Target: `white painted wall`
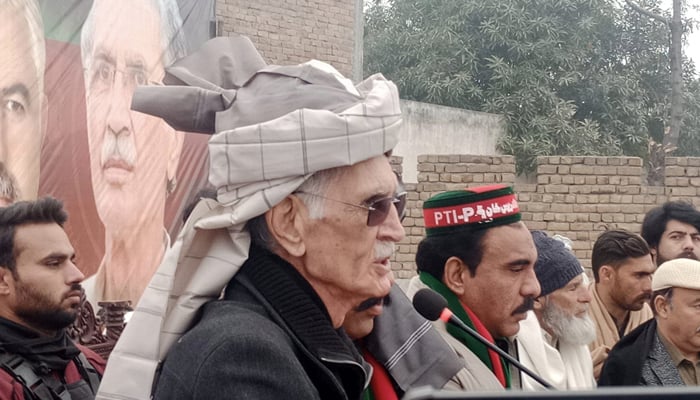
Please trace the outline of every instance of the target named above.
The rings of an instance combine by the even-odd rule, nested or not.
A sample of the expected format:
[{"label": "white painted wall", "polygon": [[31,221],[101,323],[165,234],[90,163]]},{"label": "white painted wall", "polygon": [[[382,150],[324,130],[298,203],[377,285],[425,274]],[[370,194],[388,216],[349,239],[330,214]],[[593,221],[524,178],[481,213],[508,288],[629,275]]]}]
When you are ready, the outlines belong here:
[{"label": "white painted wall", "polygon": [[401,100],[401,106],[403,117],[403,125],[399,143],[394,151],[394,155],[403,156],[403,178],[405,182],[417,182],[417,156],[425,154],[459,154],[482,155],[497,155],[496,144],[504,132],[502,117],[498,115],[405,100]]}]

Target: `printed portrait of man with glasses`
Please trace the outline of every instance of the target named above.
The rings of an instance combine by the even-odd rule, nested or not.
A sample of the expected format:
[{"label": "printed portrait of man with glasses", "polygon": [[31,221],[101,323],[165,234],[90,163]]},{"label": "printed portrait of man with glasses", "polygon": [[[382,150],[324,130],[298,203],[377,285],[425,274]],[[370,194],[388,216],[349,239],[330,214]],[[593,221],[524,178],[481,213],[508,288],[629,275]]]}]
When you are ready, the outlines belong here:
[{"label": "printed portrait of man with glasses", "polygon": [[164,218],[166,198],[174,189],[176,172],[183,142],[183,135],[158,118],[130,110],[133,93],[137,86],[161,84],[166,66],[185,55],[186,46],[178,6],[175,0],[134,0],[115,2],[104,0],[96,0],[81,31],[81,53],[84,72],[91,178],[96,209],[105,229],[105,254],[97,273],[85,282],[87,297],[93,304],[105,300],[129,300],[136,303],[161,260],[165,249],[169,246],[169,238],[164,225]]}]

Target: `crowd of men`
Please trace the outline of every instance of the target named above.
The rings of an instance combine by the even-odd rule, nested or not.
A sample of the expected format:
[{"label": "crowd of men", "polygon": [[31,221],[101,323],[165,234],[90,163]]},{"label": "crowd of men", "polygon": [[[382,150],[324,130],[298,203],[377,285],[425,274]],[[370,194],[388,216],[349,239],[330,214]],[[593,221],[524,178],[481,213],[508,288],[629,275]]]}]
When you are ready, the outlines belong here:
[{"label": "crowd of men", "polygon": [[[119,255],[120,242],[137,239],[148,245],[145,263],[159,266],[148,286],[135,289],[140,301],[108,363],[88,349],[72,342],[66,330],[78,317],[85,294],[84,276],[75,264],[76,254],[64,229],[67,217],[60,201],[49,197],[20,202],[18,193],[36,192],[36,187],[18,187],[12,174],[0,165],[0,399],[272,399],[399,399],[410,389],[426,385],[445,390],[475,391],[592,389],[604,385],[698,385],[700,379],[700,212],[689,203],[670,201],[646,213],[640,235],[622,230],[606,230],[595,240],[591,259],[592,283],[565,238],[531,230],[522,222],[516,194],[510,186],[493,185],[443,192],[423,201],[425,235],[416,252],[417,273],[404,292],[394,281],[390,263],[396,244],[404,238],[405,192],[388,160],[400,136],[401,115],[397,87],[378,73],[355,85],[326,63],[314,61],[293,66],[265,65],[248,38],[216,38],[186,58],[176,51],[147,63],[156,69],[142,72],[142,77],[176,84],[139,87],[121,58],[137,41],[111,55],[101,48],[101,15],[115,12],[105,0],[95,1],[81,39],[86,82],[90,146],[105,157],[92,159],[96,202],[107,231],[108,252],[96,277],[86,283],[91,297],[105,296],[104,279],[122,279],[110,273],[110,267],[135,255]],[[150,185],[149,176],[162,183],[171,179],[182,144],[181,131],[209,134],[210,180],[217,193],[196,203],[172,247],[162,228],[163,203],[169,186],[156,201],[146,201],[150,224],[124,219],[114,208],[124,185]],[[410,299],[425,290],[435,291],[446,300],[445,314],[463,321],[468,329],[442,320],[428,321],[413,308]],[[162,159],[141,176],[133,145],[163,146]],[[121,140],[132,128],[147,129],[156,133],[145,144]],[[133,15],[121,15],[116,21],[144,18],[143,29],[156,26],[150,6]],[[112,168],[136,171],[127,181]],[[123,99],[135,99],[130,110]],[[175,34],[162,43],[178,42]],[[139,10],[139,4],[118,10]]]}]

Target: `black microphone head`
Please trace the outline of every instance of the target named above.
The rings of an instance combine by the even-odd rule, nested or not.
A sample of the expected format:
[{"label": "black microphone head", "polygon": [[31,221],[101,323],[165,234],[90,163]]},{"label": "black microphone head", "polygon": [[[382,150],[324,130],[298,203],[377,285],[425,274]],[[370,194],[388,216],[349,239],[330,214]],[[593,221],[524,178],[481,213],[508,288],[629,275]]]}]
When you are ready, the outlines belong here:
[{"label": "black microphone head", "polygon": [[431,321],[439,319],[442,312],[448,305],[446,299],[438,293],[428,288],[424,288],[415,293],[413,300],[413,306],[423,317]]}]

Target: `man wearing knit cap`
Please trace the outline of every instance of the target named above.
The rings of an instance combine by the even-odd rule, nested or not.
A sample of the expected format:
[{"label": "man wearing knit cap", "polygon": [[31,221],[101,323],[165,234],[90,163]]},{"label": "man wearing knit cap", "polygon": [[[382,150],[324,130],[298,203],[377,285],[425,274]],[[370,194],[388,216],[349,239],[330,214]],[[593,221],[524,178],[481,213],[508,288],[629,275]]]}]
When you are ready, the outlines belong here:
[{"label": "man wearing knit cap", "polygon": [[[593,388],[595,384],[590,354],[587,346],[595,337],[595,326],[588,313],[591,296],[587,288],[585,274],[578,260],[562,241],[549,237],[543,231],[533,231],[532,235],[538,254],[535,270],[541,289],[541,294],[534,302],[534,311],[528,313],[528,318],[521,322],[521,329],[517,336],[518,354],[522,363],[557,388],[564,390]],[[523,379],[523,389],[542,389],[541,385],[525,375]]]},{"label": "man wearing knit cap", "polygon": [[[341,328],[346,314],[367,298],[387,296],[392,284],[390,261],[395,244],[405,236],[399,217],[405,204],[396,197],[397,182],[386,156],[397,143],[401,117],[396,86],[377,74],[354,86],[329,65],[316,61],[294,66],[259,66],[250,61],[262,60],[250,41],[243,37],[219,37],[204,44],[200,50],[168,67],[163,87],[143,87],[136,90],[131,108],[160,116],[178,130],[214,133],[210,140],[210,183],[217,188],[217,200],[202,199],[193,211],[178,238],[151,281],[113,352],[97,399],[148,399],[154,387],[153,399],[358,399],[370,378],[371,370]],[[160,368],[160,377],[154,385],[155,371]]]},{"label": "man wearing knit cap", "polygon": [[[492,342],[498,341],[512,353],[516,350],[506,339],[518,333],[520,321],[524,320],[541,290],[533,269],[537,255],[530,233],[520,219],[520,210],[512,188],[500,184],[441,193],[425,201],[423,210],[427,237],[419,243],[416,258],[419,275],[411,280],[407,291],[410,297],[421,288],[429,287],[446,298],[449,310]],[[448,342],[458,354],[464,357],[468,364],[491,380],[495,377],[502,387],[520,387],[520,374],[514,367],[510,368],[497,354],[458,328],[436,321],[436,325]],[[479,361],[472,362],[475,355]]]},{"label": "man wearing knit cap", "polygon": [[600,376],[599,385],[644,385],[657,386],[696,385],[700,384],[700,308],[700,261],[691,259],[680,258],[666,262],[659,266],[652,279],[652,308],[655,316],[621,339],[610,352]]}]

